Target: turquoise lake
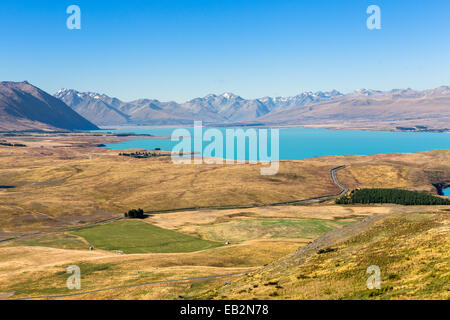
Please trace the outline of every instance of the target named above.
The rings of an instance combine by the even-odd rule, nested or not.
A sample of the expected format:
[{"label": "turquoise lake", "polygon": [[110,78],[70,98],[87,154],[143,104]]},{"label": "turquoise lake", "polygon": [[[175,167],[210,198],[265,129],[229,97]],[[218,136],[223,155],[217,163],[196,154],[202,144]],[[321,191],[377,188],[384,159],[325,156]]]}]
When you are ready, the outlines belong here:
[{"label": "turquoise lake", "polygon": [[443,194],[446,196],[450,197],[450,188],[447,188],[443,190]]},{"label": "turquoise lake", "polygon": [[[406,153],[427,151],[437,149],[450,149],[450,133],[424,133],[402,132],[361,131],[351,130],[339,130],[292,128],[279,129],[279,154],[280,160],[292,160],[334,155],[367,155],[387,153]],[[115,144],[107,144],[106,148],[118,150],[124,149],[139,148],[150,150],[157,148],[164,150],[170,150],[179,143],[170,139],[133,139]],[[113,130],[100,130],[104,132],[147,134],[158,136],[171,136],[175,129],[169,128],[129,128]],[[225,136],[225,128],[218,128]],[[189,127],[189,130],[193,137],[193,129]],[[203,142],[204,147],[211,142]],[[268,139],[270,143],[270,130],[269,129]],[[450,189],[445,191],[449,196]],[[203,132],[208,129],[203,127]],[[270,155],[270,144],[268,148]],[[249,157],[247,152],[246,159]]]}]

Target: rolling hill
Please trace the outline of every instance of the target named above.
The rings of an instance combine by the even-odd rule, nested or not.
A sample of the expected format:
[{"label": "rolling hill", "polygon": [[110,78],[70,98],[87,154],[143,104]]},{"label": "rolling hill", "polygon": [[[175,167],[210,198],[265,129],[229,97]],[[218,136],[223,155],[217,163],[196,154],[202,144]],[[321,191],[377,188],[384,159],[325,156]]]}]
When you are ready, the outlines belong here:
[{"label": "rolling hill", "polygon": [[63,102],[59,100],[27,82],[0,82],[0,131],[42,130],[85,130],[98,129],[98,127],[87,120],[74,111]]}]

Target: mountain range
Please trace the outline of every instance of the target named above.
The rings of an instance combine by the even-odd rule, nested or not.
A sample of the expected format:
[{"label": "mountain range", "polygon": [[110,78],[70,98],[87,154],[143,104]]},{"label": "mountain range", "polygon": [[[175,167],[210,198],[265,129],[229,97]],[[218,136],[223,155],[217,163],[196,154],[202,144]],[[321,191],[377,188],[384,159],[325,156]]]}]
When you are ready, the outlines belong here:
[{"label": "mountain range", "polygon": [[212,94],[182,103],[173,102],[164,102],[154,99],[140,99],[127,102],[102,94],[65,89],[61,89],[53,96],[26,82],[0,82],[0,131],[23,130],[87,130],[96,129],[100,126],[171,125],[192,125],[194,120],[201,120],[207,125],[250,125],[322,127],[342,129],[407,130],[445,130],[450,131],[450,87],[444,86],[429,90],[398,89],[387,91],[381,91],[362,89],[346,94],[341,93],[335,90],[327,92],[305,92],[292,97],[267,97],[256,99],[245,99],[229,92],[219,95]]},{"label": "mountain range", "polygon": [[84,130],[98,129],[98,127],[81,116],[60,100],[25,81],[26,82],[0,82],[0,131],[46,130]]},{"label": "mountain range", "polygon": [[80,92],[70,89],[61,89],[55,95],[81,115],[95,124],[103,126],[110,125],[178,125],[191,124],[195,120],[202,120],[205,124],[218,125],[253,124],[278,125],[303,125],[337,127],[391,127],[399,125],[439,128],[448,128],[450,124],[450,87],[444,86],[435,89],[419,91],[408,89],[397,89],[385,91],[362,89],[346,94],[335,90],[328,92],[305,92],[292,97],[267,97],[256,99],[245,99],[229,92],[219,95],[212,94],[182,103],[170,102],[163,102],[153,99],[142,99],[126,102],[101,94],[89,92]]},{"label": "mountain range", "polygon": [[248,100],[231,93],[225,93],[221,95],[210,94],[202,98],[196,98],[185,103],[163,102],[153,99],[140,99],[129,102],[124,102],[116,98],[112,98],[107,95],[89,92],[80,92],[70,89],[61,89],[55,95],[80,114],[91,121],[99,125],[130,125],[135,124],[148,125],[190,124],[195,120],[201,120],[207,123],[222,124],[252,122],[274,111],[283,110],[325,101],[329,101],[343,95],[337,91],[312,93],[306,92],[296,96],[287,98],[281,97],[274,98],[268,97],[257,99]]}]

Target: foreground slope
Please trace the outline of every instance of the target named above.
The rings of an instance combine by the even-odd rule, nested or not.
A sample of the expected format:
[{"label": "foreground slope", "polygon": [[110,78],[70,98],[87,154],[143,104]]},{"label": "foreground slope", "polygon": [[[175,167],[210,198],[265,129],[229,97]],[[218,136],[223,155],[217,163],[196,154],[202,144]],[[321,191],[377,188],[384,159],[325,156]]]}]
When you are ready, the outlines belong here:
[{"label": "foreground slope", "polygon": [[[50,243],[40,239],[0,245],[0,298],[18,298],[35,297],[59,299],[448,299],[450,278],[450,248],[448,207],[433,208],[392,206],[384,208],[378,206],[364,208],[369,215],[365,219],[327,233],[308,243],[301,239],[259,239],[195,252],[181,253],[119,254],[112,251],[99,250],[88,251],[86,246],[61,249],[63,239]],[[82,273],[82,290],[73,291],[67,290],[65,267],[74,264],[80,266]],[[339,211],[350,217],[345,211],[354,207],[337,207],[317,206],[291,208],[283,214],[301,216],[308,211],[320,210]],[[366,286],[368,275],[365,270],[372,265],[378,265],[381,271],[381,288],[368,290]],[[270,213],[265,209],[258,208],[260,214]],[[380,209],[387,209],[391,213],[381,214]],[[196,217],[191,217],[194,224],[199,223]],[[234,214],[229,219],[242,219]],[[173,220],[170,213],[165,219]],[[75,241],[66,238],[66,243]],[[220,226],[218,221],[212,225]]]},{"label": "foreground slope", "polygon": [[60,100],[59,100],[27,82],[0,82],[0,131],[23,130],[56,130],[60,129],[73,130],[87,130],[98,129],[95,125],[85,119]]},{"label": "foreground slope", "polygon": [[[295,254],[260,270],[242,277],[226,286],[220,285],[213,286],[189,298],[216,299],[428,299],[450,299],[450,223],[449,212],[444,209],[441,213],[431,213],[423,212],[377,216],[369,218],[350,226],[326,234],[307,246],[299,249]],[[368,289],[365,284],[369,276],[366,272],[367,268],[374,265],[381,269],[381,289]]]}]

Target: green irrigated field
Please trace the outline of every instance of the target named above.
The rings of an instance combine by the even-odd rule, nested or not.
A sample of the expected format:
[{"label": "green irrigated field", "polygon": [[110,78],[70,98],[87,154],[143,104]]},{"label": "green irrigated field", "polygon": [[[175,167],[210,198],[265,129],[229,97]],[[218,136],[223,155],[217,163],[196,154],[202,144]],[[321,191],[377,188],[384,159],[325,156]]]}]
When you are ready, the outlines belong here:
[{"label": "green irrigated field", "polygon": [[351,221],[339,221],[300,219],[272,219],[251,219],[234,221],[225,223],[202,226],[194,230],[204,238],[216,241],[229,241],[238,242],[256,239],[297,238],[298,239],[314,239],[323,234],[332,230],[353,222]]},{"label": "green irrigated field", "polygon": [[221,245],[220,243],[200,239],[173,231],[160,228],[141,221],[125,220],[88,228],[72,232],[74,234],[83,238],[96,248],[107,250],[118,250],[127,253],[169,253],[192,252],[217,247]]}]

